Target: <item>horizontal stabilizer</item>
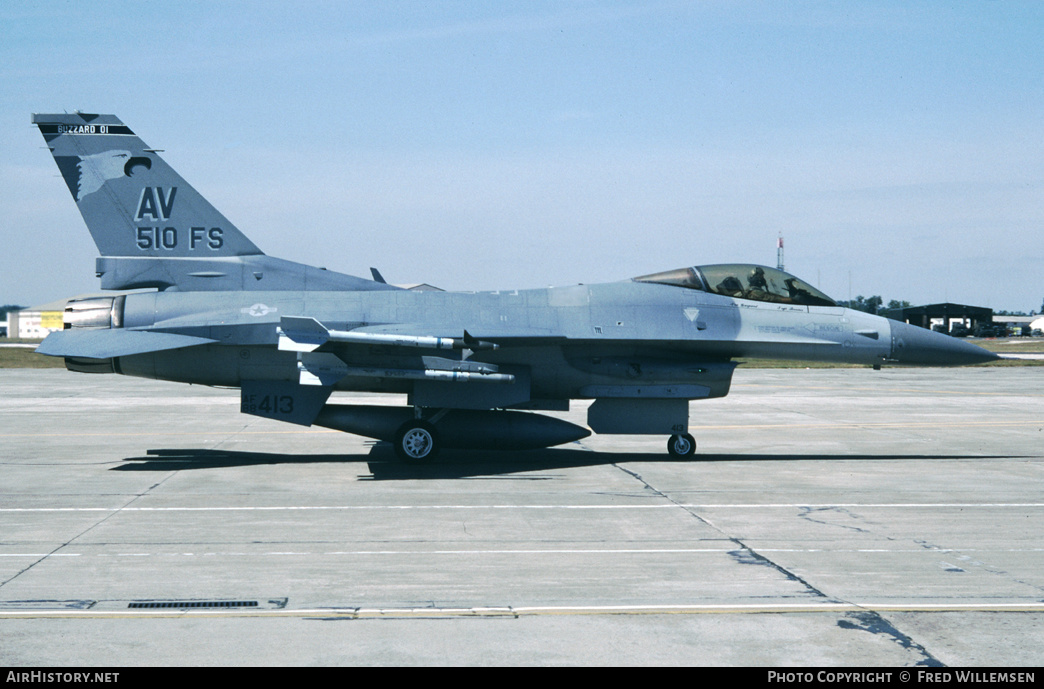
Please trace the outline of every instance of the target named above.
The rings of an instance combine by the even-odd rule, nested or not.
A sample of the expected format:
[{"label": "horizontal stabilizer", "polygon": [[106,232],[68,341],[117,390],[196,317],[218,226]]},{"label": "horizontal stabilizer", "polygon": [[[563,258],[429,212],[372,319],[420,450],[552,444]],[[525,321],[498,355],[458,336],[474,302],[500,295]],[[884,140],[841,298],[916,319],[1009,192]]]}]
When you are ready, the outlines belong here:
[{"label": "horizontal stabilizer", "polygon": [[175,349],[211,343],[216,340],[192,336],[159,332],[139,331],[119,329],[71,329],[51,333],[36,350],[37,353],[52,356],[93,358],[101,359]]}]

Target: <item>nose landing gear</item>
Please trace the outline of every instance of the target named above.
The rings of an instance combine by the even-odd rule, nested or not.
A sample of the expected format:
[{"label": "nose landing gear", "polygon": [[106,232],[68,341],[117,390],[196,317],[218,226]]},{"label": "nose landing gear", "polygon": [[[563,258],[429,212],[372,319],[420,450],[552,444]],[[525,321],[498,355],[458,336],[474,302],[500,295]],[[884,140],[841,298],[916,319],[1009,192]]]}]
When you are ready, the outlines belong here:
[{"label": "nose landing gear", "polygon": [[693,435],[687,434],[676,434],[671,436],[667,444],[667,448],[670,455],[673,459],[686,459],[691,457],[694,453],[696,445]]}]

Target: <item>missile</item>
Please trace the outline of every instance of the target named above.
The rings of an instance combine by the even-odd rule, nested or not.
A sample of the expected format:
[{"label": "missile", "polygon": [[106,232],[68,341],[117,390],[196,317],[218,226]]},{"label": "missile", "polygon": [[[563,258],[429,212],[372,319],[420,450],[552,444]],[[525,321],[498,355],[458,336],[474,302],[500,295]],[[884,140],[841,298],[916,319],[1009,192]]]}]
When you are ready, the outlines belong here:
[{"label": "missile", "polygon": [[299,383],[303,385],[334,385],[346,376],[406,380],[454,382],[477,382],[510,384],[516,381],[515,375],[500,373],[496,365],[462,361],[454,361],[437,357],[420,357],[426,366],[421,368],[400,368],[377,366],[348,365],[336,355],[328,352],[298,352]]},{"label": "missile", "polygon": [[348,366],[343,369],[344,375],[349,376],[409,380],[425,380],[455,382],[482,382],[505,383],[509,384],[515,382],[515,376],[510,374],[490,373],[479,371],[469,371],[426,369],[396,369],[380,367]]},{"label": "missile", "polygon": [[433,349],[470,350],[474,351],[499,349],[499,345],[474,338],[465,329],[463,338],[431,336],[420,336],[399,334],[333,330],[327,328],[314,318],[285,316],[280,319],[278,348],[284,351],[311,352],[328,342]]}]

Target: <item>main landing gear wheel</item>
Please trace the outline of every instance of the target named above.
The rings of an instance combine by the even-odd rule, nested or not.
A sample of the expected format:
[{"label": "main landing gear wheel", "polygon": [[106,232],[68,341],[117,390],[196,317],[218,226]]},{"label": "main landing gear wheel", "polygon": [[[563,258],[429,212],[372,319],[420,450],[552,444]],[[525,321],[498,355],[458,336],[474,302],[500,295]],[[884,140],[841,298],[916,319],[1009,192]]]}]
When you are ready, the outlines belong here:
[{"label": "main landing gear wheel", "polygon": [[396,453],[402,460],[412,463],[420,463],[432,459],[438,452],[440,445],[438,433],[431,423],[415,420],[404,423],[395,434],[394,447]]},{"label": "main landing gear wheel", "polygon": [[689,434],[677,434],[671,436],[668,442],[668,451],[672,458],[677,459],[686,459],[691,457],[694,453],[696,446],[693,436]]}]

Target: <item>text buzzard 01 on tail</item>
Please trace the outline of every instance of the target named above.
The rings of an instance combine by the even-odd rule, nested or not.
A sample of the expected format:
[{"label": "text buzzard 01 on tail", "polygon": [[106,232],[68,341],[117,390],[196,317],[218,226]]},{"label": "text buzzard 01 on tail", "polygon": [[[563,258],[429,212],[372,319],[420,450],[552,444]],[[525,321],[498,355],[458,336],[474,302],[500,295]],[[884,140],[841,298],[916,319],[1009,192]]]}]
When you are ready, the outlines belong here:
[{"label": "text buzzard 01 on tail", "polygon": [[[385,283],[376,270],[370,280],[268,257],[115,116],[77,113],[33,116],[98,247],[97,271],[103,290],[156,290],[72,301],[65,307],[65,330],[51,334],[36,351],[65,358],[68,370],[106,372],[241,389],[242,412],[303,425],[314,424],[391,442],[402,459],[422,462],[445,448],[539,448],[570,442],[590,435],[589,429],[532,411],[567,411],[571,399],[591,400],[586,423],[596,433],[669,435],[668,452],[677,458],[691,455],[696,444],[689,432],[689,401],[726,396],[738,356],[869,364],[965,365],[997,358],[985,350],[938,333],[844,308],[799,278],[768,267],[736,264],[687,267],[613,283],[542,289],[472,293],[404,290]],[[409,406],[395,407],[327,403],[334,390],[406,393]]]}]

